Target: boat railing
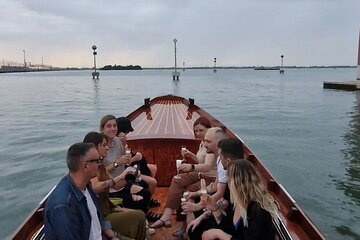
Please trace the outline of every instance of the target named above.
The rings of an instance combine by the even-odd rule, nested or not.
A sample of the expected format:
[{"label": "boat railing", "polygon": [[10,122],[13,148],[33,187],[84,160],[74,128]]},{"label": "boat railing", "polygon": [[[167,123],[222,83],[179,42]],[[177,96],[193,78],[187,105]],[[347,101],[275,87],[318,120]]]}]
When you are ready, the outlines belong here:
[{"label": "boat railing", "polygon": [[273,219],[273,224],[277,233],[279,239],[282,240],[293,240],[283,221],[282,221],[280,217],[278,217],[278,221],[274,220]]},{"label": "boat railing", "polygon": [[41,240],[45,239],[44,229],[44,225],[42,225],[38,231],[31,237],[31,240]]}]

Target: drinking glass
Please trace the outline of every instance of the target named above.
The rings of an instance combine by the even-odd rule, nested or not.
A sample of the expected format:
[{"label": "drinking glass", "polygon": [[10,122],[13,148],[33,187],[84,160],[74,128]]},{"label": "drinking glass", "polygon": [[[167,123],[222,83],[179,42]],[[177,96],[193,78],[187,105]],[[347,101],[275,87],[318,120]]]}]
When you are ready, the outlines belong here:
[{"label": "drinking glass", "polygon": [[[131,159],[131,149],[126,146],[125,151],[125,155],[130,156]],[[125,165],[127,168],[130,164],[130,161],[129,163],[126,163]]]},{"label": "drinking glass", "polygon": [[139,164],[135,164],[134,167],[135,170],[137,174],[136,173],[136,177],[135,182],[139,183],[142,179],[141,180],[140,173],[141,175],[140,168]]},{"label": "drinking glass", "polygon": [[201,202],[202,205],[206,205],[206,203],[208,196],[206,185],[206,183],[204,179],[202,179],[200,180],[201,188],[200,192],[201,194],[200,196]]},{"label": "drinking glass", "polygon": [[[186,192],[183,193],[183,197],[181,198],[181,202],[185,202],[188,201],[190,193],[186,191]],[[182,211],[181,214],[186,215],[186,212],[184,211]]]},{"label": "drinking glass", "polygon": [[178,160],[180,159],[176,160],[177,175],[173,177],[178,180],[182,178],[181,177],[179,174],[179,170],[178,169],[181,165],[183,160]]},{"label": "drinking glass", "polygon": [[184,156],[186,149],[187,151],[186,146],[182,145],[184,146],[181,146],[181,153],[183,157],[184,162],[185,161],[185,157]]}]

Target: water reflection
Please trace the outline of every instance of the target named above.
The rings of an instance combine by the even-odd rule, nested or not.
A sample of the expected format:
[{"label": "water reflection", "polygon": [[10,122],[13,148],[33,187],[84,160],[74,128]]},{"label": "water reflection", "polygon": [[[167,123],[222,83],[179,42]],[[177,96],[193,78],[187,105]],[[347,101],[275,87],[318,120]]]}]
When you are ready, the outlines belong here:
[{"label": "water reflection", "polygon": [[[346,147],[342,152],[344,156],[346,173],[343,179],[337,181],[337,188],[343,190],[345,195],[351,199],[351,203],[348,205],[352,205],[349,210],[352,221],[359,222],[360,216],[356,206],[360,206],[360,93],[356,93],[356,100],[355,105],[351,113],[351,120],[349,124],[349,130],[344,136],[344,140]],[[347,226],[335,226],[336,230],[341,234],[346,235],[355,239],[360,239],[360,235]]]},{"label": "water reflection", "polygon": [[179,85],[180,81],[181,80],[173,80],[172,83],[172,94],[178,96],[179,94],[179,93],[180,88],[179,90],[180,83]]},{"label": "water reflection", "polygon": [[94,96],[94,103],[97,107],[98,106],[99,90],[99,83],[98,85],[99,79],[93,79],[92,82],[93,80]]}]

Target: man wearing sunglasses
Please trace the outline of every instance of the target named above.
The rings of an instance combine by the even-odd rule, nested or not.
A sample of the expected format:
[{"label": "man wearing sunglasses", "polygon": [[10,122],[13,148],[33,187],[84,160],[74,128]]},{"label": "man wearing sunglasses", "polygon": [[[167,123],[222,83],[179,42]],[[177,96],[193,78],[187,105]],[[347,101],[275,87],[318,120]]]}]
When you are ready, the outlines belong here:
[{"label": "man wearing sunglasses", "polygon": [[67,166],[69,170],[68,174],[62,178],[58,184],[49,196],[45,208],[45,237],[47,240],[58,239],[89,239],[93,240],[102,239],[103,234],[108,238],[114,240],[119,239],[116,233],[112,230],[109,222],[105,221],[100,212],[97,198],[90,184],[90,180],[97,175],[98,165],[101,161],[99,154],[94,145],[90,143],[76,143],[69,148],[67,154]]}]

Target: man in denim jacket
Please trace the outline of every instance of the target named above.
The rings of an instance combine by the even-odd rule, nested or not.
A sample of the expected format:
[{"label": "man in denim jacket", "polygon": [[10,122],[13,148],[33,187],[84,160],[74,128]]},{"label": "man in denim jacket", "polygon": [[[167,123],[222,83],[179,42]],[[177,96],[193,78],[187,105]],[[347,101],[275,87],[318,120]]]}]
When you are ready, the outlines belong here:
[{"label": "man in denim jacket", "polygon": [[76,239],[97,240],[102,238],[103,234],[110,239],[118,239],[117,234],[112,230],[109,222],[105,221],[100,212],[97,198],[91,187],[90,180],[95,177],[98,169],[98,165],[101,161],[98,153],[94,145],[89,143],[76,143],[70,147],[67,153],[67,165],[70,172],[62,178],[56,187],[49,196],[45,208],[45,236],[46,240],[65,239],[69,240]]}]

